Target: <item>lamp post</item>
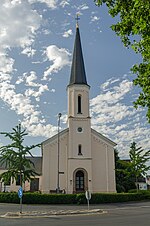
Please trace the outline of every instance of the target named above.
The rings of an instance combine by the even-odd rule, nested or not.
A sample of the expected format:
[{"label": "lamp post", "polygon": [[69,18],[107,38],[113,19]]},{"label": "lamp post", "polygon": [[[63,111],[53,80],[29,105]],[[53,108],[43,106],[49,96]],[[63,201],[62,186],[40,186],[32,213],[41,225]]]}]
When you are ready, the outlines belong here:
[{"label": "lamp post", "polygon": [[59,137],[60,133],[59,135],[60,129],[60,119],[62,115],[60,112],[58,115],[58,157],[57,155],[58,159],[58,163],[57,176],[57,189],[56,189],[58,194],[59,193],[60,193],[59,177],[59,162],[60,158],[59,160],[60,152],[60,142]]}]

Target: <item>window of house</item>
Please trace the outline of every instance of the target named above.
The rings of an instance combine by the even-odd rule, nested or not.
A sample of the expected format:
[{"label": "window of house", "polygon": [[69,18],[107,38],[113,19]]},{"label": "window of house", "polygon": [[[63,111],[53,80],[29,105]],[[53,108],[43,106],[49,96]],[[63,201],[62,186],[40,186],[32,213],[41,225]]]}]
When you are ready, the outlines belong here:
[{"label": "window of house", "polygon": [[78,155],[82,155],[82,145],[80,143],[78,146]]},{"label": "window of house", "polygon": [[78,114],[79,114],[83,113],[81,111],[81,95],[78,95]]},{"label": "window of house", "polygon": [[16,182],[16,184],[17,186],[21,184],[20,181],[21,183],[20,179],[20,175],[18,175]]},{"label": "window of house", "polygon": [[11,184],[11,178],[10,178],[5,182],[4,183],[5,186],[10,186]]}]

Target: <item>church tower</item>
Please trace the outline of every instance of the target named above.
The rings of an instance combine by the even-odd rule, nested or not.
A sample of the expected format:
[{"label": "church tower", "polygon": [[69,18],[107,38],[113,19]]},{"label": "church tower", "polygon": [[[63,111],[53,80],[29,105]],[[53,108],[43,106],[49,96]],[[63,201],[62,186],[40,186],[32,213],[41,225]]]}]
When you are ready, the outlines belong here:
[{"label": "church tower", "polygon": [[[77,173],[82,174],[83,172],[84,180],[84,190],[89,189],[88,180],[89,177],[91,181],[92,174],[91,173],[91,120],[89,112],[89,93],[90,87],[87,82],[85,70],[83,57],[81,43],[79,27],[77,22],[76,29],[76,35],[75,39],[73,55],[70,80],[68,87],[68,123],[69,131],[68,154],[70,162],[70,172],[73,171]],[[82,185],[78,189],[82,191]],[[76,179],[71,178],[74,182]],[[76,175],[73,176],[76,177]]]}]

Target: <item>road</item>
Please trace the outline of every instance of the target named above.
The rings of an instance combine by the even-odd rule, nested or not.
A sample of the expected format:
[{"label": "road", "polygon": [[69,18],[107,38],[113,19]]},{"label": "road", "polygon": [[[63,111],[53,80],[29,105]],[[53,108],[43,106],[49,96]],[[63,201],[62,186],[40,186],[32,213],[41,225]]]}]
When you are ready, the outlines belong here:
[{"label": "road", "polygon": [[[94,205],[89,207],[93,209],[95,208],[102,209],[107,212],[102,214],[96,215],[88,215],[78,216],[80,215],[72,216],[54,216],[46,218],[39,218],[35,217],[29,218],[17,218],[19,219],[0,218],[0,226],[25,226],[29,225],[34,226],[87,226],[150,226],[150,202],[141,202],[136,203],[126,203],[118,204]],[[88,208],[85,206],[67,206],[61,205],[57,206],[47,205],[42,205],[38,206],[34,205],[23,205],[23,211],[35,211],[43,210],[47,211],[53,209],[57,210],[58,209],[83,209]],[[14,212],[19,210],[19,206],[12,204],[0,204],[0,215],[10,211],[15,211]]]}]

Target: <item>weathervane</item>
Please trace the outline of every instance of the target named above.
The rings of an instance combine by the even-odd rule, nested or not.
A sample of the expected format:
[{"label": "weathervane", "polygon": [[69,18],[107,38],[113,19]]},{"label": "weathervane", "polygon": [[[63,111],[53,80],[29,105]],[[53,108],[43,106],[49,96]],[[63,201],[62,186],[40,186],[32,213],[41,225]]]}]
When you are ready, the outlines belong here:
[{"label": "weathervane", "polygon": [[76,24],[77,29],[79,26],[78,21],[80,20],[79,16],[79,12],[78,14],[77,12],[75,20],[77,21]]}]

